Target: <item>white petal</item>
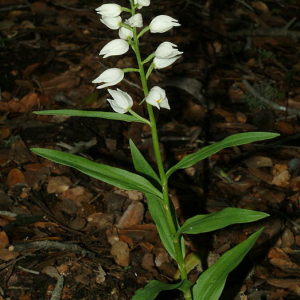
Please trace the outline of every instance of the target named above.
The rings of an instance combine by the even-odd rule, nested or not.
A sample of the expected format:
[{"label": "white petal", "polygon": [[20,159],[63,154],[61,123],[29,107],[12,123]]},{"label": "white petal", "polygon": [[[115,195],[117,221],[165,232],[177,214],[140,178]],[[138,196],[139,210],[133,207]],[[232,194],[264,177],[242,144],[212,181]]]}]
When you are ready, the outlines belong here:
[{"label": "white petal", "polygon": [[130,40],[133,36],[133,32],[130,30],[124,27],[121,27],[119,30],[119,37],[122,39],[126,40]]},{"label": "white petal", "polygon": [[116,105],[115,101],[114,101],[111,99],[107,99],[107,100],[110,104],[112,108],[115,112],[123,114],[127,112],[128,110],[125,109],[120,107],[117,105]]},{"label": "white petal", "polygon": [[143,27],[143,22],[142,15],[139,13],[136,14],[127,20],[126,21],[125,23],[129,25],[131,27],[139,27],[137,28]]},{"label": "white petal", "polygon": [[163,59],[164,58],[173,58],[173,57],[181,55],[184,52],[181,52],[176,49],[177,47],[178,46],[174,44],[169,42],[163,42],[163,43],[159,45],[155,52],[155,57]]},{"label": "white petal", "polygon": [[134,4],[138,4],[138,6],[139,4],[138,9],[140,9],[144,6],[149,6],[150,4],[150,0],[134,0]]},{"label": "white petal", "polygon": [[104,55],[104,58],[115,55],[121,55],[127,52],[129,48],[129,45],[125,40],[121,39],[116,39],[114,40],[113,40],[104,46],[102,50],[100,51],[99,55]]},{"label": "white petal", "polygon": [[112,97],[113,97],[115,101],[119,103],[119,106],[127,107],[131,107],[133,105],[133,101],[131,97],[128,93],[124,92],[119,89],[115,90],[117,91],[113,90],[108,90]]},{"label": "white petal", "polygon": [[158,102],[161,98],[161,97],[160,93],[156,91],[150,90],[150,91],[147,97],[146,98],[146,102],[158,108],[159,110],[160,108],[160,107],[158,103]]},{"label": "white petal", "polygon": [[96,9],[97,13],[102,15],[102,17],[115,17],[119,16],[122,11],[120,5],[112,3],[113,4],[104,4],[99,7]]},{"label": "white petal", "polygon": [[119,29],[120,28],[120,24],[122,21],[121,17],[119,16],[115,17],[103,17],[100,21],[109,28],[113,30]]},{"label": "white petal", "polygon": [[159,104],[161,108],[171,109],[170,108],[170,107],[167,99],[163,99]]},{"label": "white petal", "polygon": [[177,20],[169,16],[165,15],[159,15],[152,20],[149,26],[150,26],[150,32],[155,33],[161,33],[165,32],[169,30],[175,26],[180,26],[180,25]]},{"label": "white petal", "polygon": [[155,65],[154,67],[155,69],[159,69],[164,68],[169,66],[177,60],[180,56],[178,56],[176,57],[163,59],[157,58],[155,57],[153,61],[154,65]]},{"label": "white petal", "polygon": [[105,70],[100,76],[99,75],[96,79],[91,82],[96,83],[100,83],[104,82],[105,83],[97,87],[97,89],[100,89],[109,86],[114,85],[120,82],[124,77],[124,73],[121,69],[115,68]]},{"label": "white petal", "polygon": [[161,88],[158,86],[154,86],[151,90],[151,91],[155,91],[159,93],[161,97],[162,98],[166,98],[166,94],[165,90]]}]

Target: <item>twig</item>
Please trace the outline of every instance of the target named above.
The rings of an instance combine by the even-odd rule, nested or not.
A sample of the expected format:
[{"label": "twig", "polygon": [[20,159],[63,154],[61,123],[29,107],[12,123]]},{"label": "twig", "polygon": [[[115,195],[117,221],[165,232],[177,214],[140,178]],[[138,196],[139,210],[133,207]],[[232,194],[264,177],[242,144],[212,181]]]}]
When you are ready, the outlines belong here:
[{"label": "twig", "polygon": [[245,86],[250,94],[252,94],[252,95],[263,103],[269,106],[273,109],[285,112],[299,116],[300,116],[300,111],[296,109],[289,108],[284,106],[282,106],[274,102],[273,102],[259,94],[249,83],[246,79],[243,79],[242,82]]},{"label": "twig", "polygon": [[52,295],[50,300],[60,300],[61,298],[62,291],[64,286],[64,279],[63,275],[60,275],[58,278],[55,288],[53,291]]},{"label": "twig", "polygon": [[10,252],[11,251],[19,251],[31,249],[58,249],[63,251],[66,250],[73,252],[79,252],[82,254],[86,254],[90,257],[94,257],[95,255],[94,253],[90,251],[83,248],[76,244],[68,244],[59,242],[55,242],[46,240],[45,241],[41,241],[27,242],[15,244],[9,247]]},{"label": "twig", "polygon": [[30,273],[37,275],[41,274],[40,273],[40,272],[28,269],[21,266],[17,266],[17,268],[25,272]]},{"label": "twig", "polygon": [[0,215],[3,216],[5,216],[15,218],[19,215],[17,214],[12,212],[6,211],[0,211]]},{"label": "twig", "polygon": [[30,3],[27,1],[24,2],[27,4],[11,5],[7,7],[1,8],[0,9],[0,13],[8,11],[17,10],[19,10],[30,7]]}]

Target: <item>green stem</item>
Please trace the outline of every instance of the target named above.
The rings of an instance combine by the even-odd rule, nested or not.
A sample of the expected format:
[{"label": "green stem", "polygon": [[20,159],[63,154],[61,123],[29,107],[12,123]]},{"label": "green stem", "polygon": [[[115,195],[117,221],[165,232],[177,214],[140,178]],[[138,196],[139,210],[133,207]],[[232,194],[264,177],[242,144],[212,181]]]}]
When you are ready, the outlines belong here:
[{"label": "green stem", "polygon": [[139,38],[145,33],[150,30],[150,29],[149,25],[148,27],[146,27],[139,33],[137,37]]},{"label": "green stem", "polygon": [[134,110],[128,109],[128,112],[135,117],[141,121],[141,122],[146,124],[150,126],[150,127],[152,126],[151,122],[150,122],[146,119],[142,117],[138,114],[133,111]]},{"label": "green stem", "polygon": [[[163,202],[165,210],[165,214],[171,235],[176,254],[176,259],[181,277],[181,281],[187,279],[187,274],[183,256],[180,242],[180,238],[177,234],[177,227],[173,217],[171,209],[169,196],[168,191],[168,180],[165,173],[161,154],[159,144],[159,140],[157,131],[156,122],[152,106],[147,103],[147,108],[148,110],[151,127],[152,138],[155,155],[162,186]],[[134,48],[140,73],[140,77],[145,98],[146,98],[149,92],[148,86],[142,59],[140,54],[138,37],[136,27],[133,27],[133,34]],[[192,296],[190,290],[184,294],[185,300],[192,300]],[[135,9],[133,6],[132,0],[130,0],[132,7],[132,15],[136,14],[135,13]]]},{"label": "green stem", "polygon": [[140,72],[140,70],[135,68],[125,68],[121,70],[125,73],[130,72]]}]

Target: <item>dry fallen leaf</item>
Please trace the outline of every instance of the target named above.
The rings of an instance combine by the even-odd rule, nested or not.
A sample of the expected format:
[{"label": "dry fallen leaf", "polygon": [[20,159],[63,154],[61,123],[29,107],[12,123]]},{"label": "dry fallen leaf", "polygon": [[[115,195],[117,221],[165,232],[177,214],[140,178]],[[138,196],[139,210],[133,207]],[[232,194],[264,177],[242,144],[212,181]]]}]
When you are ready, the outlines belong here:
[{"label": "dry fallen leaf", "polygon": [[8,250],[10,249],[0,249],[0,260],[7,261],[14,259],[19,256],[19,252],[11,251]]},{"label": "dry fallen leaf", "polygon": [[7,232],[1,231],[0,232],[0,249],[5,249],[6,247],[9,243],[8,237],[6,233]]},{"label": "dry fallen leaf", "polygon": [[116,264],[121,266],[126,267],[129,265],[129,255],[130,251],[128,246],[127,243],[126,243],[122,241],[118,241],[112,245],[111,251],[111,255],[113,256],[116,263]]},{"label": "dry fallen leaf", "polygon": [[284,186],[282,187],[289,185],[290,174],[288,170],[288,166],[285,164],[277,164],[273,167],[272,172],[273,176],[274,176],[272,181],[271,184],[273,184],[277,186]]},{"label": "dry fallen leaf", "polygon": [[126,211],[125,211],[118,224],[119,228],[127,228],[134,225],[138,225],[142,223],[145,209],[142,203],[138,201],[133,201],[129,206]]},{"label": "dry fallen leaf", "polygon": [[24,175],[22,171],[16,168],[13,168],[9,173],[7,177],[8,185],[11,187],[19,183],[26,183],[26,180]]},{"label": "dry fallen leaf", "polygon": [[69,188],[72,184],[71,180],[68,177],[64,176],[59,176],[55,177],[50,177],[49,180],[47,188],[47,192],[50,194],[54,193],[56,194],[60,194],[64,192],[69,189]]}]

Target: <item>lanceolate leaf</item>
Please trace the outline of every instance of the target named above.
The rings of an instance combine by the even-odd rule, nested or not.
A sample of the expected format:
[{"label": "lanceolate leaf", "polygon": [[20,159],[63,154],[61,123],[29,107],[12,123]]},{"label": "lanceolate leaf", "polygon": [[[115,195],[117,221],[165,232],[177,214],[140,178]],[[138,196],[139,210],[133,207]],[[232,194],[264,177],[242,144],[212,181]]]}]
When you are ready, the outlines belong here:
[{"label": "lanceolate leaf", "polygon": [[268,214],[261,212],[243,209],[233,208],[226,208],[221,211],[212,213],[205,215],[196,215],[196,216],[186,220],[185,222],[179,230],[178,233],[196,234],[208,232],[216,230],[233,224],[242,223],[253,222],[269,216]]},{"label": "lanceolate leaf", "polygon": [[192,283],[187,280],[183,281],[176,284],[170,284],[161,282],[156,280],[153,280],[148,283],[144,289],[138,290],[132,299],[133,300],[151,300],[155,299],[158,294],[162,291],[168,290],[179,289],[183,291],[184,291],[188,288],[190,288],[191,284]]},{"label": "lanceolate leaf", "polygon": [[230,136],[221,141],[201,149],[197,152],[186,156],[179,162],[174,166],[167,171],[166,175],[169,177],[174,171],[192,166],[199,161],[204,159],[216,153],[225,148],[230,147],[237,146],[257,141],[269,139],[277,137],[279,134],[274,133],[260,132],[252,132],[248,133],[241,133]]},{"label": "lanceolate leaf", "polygon": [[125,114],[115,113],[110,112],[94,111],[71,110],[66,109],[67,110],[55,110],[37,111],[33,112],[36,114],[45,115],[56,115],[67,116],[88,117],[100,118],[112,120],[117,120],[129,122],[143,122],[139,119],[133,116]]},{"label": "lanceolate leaf", "polygon": [[161,186],[161,182],[159,178],[155,172],[146,160],[139,150],[135,145],[131,139],[130,142],[130,147],[134,165],[136,171],[142,175],[150,181],[158,186]]},{"label": "lanceolate leaf", "polygon": [[129,190],[136,190],[155,195],[162,198],[161,192],[156,189],[149,181],[142,177],[138,175],[125,170],[101,164],[96,163],[82,157],[67,153],[55,150],[37,148],[33,148],[32,151],[37,154],[54,162],[72,167],[80,171],[85,174],[115,186],[121,188]]},{"label": "lanceolate leaf", "polygon": [[262,229],[251,235],[248,239],[227,252],[213,265],[203,273],[201,275],[198,279],[193,289],[193,299],[218,300],[221,294],[225,284],[227,278],[230,272],[235,269],[245,256],[255,243],[261,233],[264,230]]},{"label": "lanceolate leaf", "polygon": [[171,256],[176,260],[175,250],[173,244],[170,231],[169,232],[169,227],[166,220],[164,207],[163,206],[163,201],[161,197],[158,197],[152,194],[146,194],[146,197],[148,201],[148,207],[151,215],[155,223],[160,237],[166,249]]}]

